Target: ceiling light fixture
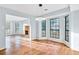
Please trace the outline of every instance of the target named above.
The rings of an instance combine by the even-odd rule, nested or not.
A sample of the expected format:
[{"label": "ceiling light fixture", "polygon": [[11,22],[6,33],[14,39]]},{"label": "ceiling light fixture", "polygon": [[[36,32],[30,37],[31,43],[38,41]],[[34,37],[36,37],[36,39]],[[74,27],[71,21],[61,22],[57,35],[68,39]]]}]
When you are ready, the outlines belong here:
[{"label": "ceiling light fixture", "polygon": [[40,4],[39,3],[39,7],[42,7],[44,5]]}]

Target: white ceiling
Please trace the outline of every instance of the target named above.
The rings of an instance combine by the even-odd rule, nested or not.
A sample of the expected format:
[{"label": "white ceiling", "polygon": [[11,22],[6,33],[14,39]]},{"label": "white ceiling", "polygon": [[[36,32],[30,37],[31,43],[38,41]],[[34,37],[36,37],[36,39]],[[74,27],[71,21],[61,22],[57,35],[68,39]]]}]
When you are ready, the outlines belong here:
[{"label": "white ceiling", "polygon": [[[67,4],[45,4],[41,7],[38,6],[38,4],[1,4],[3,5],[0,4],[1,7],[9,8],[14,10],[28,14],[34,16],[40,16],[48,13],[53,12],[60,9],[64,8],[68,6]],[[49,9],[47,11],[43,10],[45,9]]]}]

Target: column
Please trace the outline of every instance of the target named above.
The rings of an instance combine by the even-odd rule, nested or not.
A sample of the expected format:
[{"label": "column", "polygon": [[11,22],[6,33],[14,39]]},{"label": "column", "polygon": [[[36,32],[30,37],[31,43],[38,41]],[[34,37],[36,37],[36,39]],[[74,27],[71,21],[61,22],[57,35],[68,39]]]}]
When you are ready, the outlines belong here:
[{"label": "column", "polygon": [[47,39],[50,39],[50,19],[46,19],[46,35]]}]

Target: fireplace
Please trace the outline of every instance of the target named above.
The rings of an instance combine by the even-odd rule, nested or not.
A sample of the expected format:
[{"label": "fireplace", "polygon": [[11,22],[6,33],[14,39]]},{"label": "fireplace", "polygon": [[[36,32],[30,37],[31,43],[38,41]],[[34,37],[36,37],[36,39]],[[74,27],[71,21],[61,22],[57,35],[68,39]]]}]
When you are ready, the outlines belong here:
[{"label": "fireplace", "polygon": [[29,36],[29,26],[25,26],[25,32],[24,30],[25,34],[25,35]]},{"label": "fireplace", "polygon": [[25,31],[25,35],[28,35],[28,31]]}]

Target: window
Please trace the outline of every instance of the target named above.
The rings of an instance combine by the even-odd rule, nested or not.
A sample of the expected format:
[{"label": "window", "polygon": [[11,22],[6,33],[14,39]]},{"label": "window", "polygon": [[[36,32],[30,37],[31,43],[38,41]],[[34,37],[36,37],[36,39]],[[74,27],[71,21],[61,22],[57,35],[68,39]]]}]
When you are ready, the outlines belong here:
[{"label": "window", "polygon": [[10,22],[6,22],[6,35],[9,35],[10,33]]},{"label": "window", "polygon": [[15,32],[18,33],[22,33],[23,31],[23,23],[21,22],[16,22],[15,25]]},{"label": "window", "polygon": [[18,33],[19,31],[19,23],[17,21],[15,24],[15,32]]},{"label": "window", "polygon": [[60,24],[59,19],[55,18],[56,19],[50,19],[50,37],[53,38],[59,39],[59,26]]},{"label": "window", "polygon": [[69,16],[65,16],[65,39],[68,43],[69,41]]},{"label": "window", "polygon": [[42,37],[46,37],[46,20],[42,20]]}]

